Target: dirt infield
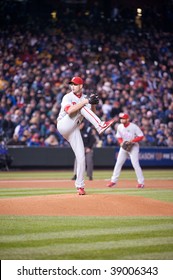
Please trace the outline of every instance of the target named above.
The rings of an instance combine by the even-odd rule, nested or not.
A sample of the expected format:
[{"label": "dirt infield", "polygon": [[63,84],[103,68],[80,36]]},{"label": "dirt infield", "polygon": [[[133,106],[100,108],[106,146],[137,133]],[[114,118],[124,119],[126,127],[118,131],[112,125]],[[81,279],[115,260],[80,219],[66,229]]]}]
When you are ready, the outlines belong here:
[{"label": "dirt infield", "polygon": [[[75,194],[48,195],[10,198],[4,198],[0,200],[0,215],[35,215],[58,216],[132,216],[173,216],[173,204],[139,196],[121,195],[116,193],[116,187],[115,190],[115,195],[111,193],[103,194],[94,194],[89,192],[89,188],[102,189],[107,189],[105,186],[105,181],[102,180],[86,181],[88,189],[86,197]],[[74,183],[68,180],[51,180],[47,181],[35,180],[26,181],[22,180],[16,181],[0,181],[0,188],[60,188],[69,189],[70,187],[74,188]],[[147,188],[173,189],[172,183],[170,180],[158,181],[152,181],[148,180],[146,187]],[[118,183],[118,188],[134,188],[136,183],[133,181],[128,182],[124,180]],[[139,192],[143,191],[141,188]]]}]

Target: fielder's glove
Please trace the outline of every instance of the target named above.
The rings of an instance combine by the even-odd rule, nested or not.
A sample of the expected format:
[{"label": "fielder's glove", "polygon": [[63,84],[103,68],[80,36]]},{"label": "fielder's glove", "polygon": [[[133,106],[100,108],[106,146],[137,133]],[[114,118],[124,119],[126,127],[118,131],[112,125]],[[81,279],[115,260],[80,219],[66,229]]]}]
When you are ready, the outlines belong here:
[{"label": "fielder's glove", "polygon": [[91,94],[89,98],[88,99],[90,104],[95,105],[93,104],[98,104],[99,102],[99,98],[97,94]]},{"label": "fielder's glove", "polygon": [[133,142],[125,141],[124,141],[122,145],[122,147],[125,151],[130,152],[134,144]]}]

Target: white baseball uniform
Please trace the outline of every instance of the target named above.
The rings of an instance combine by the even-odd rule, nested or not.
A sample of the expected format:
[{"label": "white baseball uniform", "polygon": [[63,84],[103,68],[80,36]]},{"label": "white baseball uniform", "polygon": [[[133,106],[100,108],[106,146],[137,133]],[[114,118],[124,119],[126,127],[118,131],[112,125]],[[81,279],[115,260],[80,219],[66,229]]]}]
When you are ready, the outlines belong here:
[{"label": "white baseball uniform", "polygon": [[68,114],[65,109],[70,106],[74,105],[82,101],[85,97],[84,93],[80,97],[76,96],[71,90],[71,92],[65,95],[62,100],[60,113],[57,119],[57,129],[70,144],[74,152],[76,158],[77,164],[77,177],[75,183],[75,185],[77,189],[82,188],[84,188],[85,182],[84,184],[85,164],[85,153],[84,146],[80,131],[79,125],[83,118],[84,117],[91,123],[92,123],[95,128],[99,132],[102,127],[103,123],[91,109],[91,105],[87,104],[78,111],[78,113],[74,114],[71,118]]},{"label": "white baseball uniform", "polygon": [[[144,178],[142,170],[139,163],[139,146],[138,142],[135,142],[130,152],[125,151],[121,146],[120,148],[115,166],[113,172],[113,174],[110,181],[116,183],[120,174],[122,167],[126,160],[129,155],[133,167],[135,171],[138,183],[139,184],[144,184]],[[120,138],[124,141],[130,141],[136,138],[136,137],[140,137],[143,136],[143,133],[139,127],[135,124],[130,122],[128,126],[124,126],[124,124],[119,124],[117,128],[116,138]]]}]

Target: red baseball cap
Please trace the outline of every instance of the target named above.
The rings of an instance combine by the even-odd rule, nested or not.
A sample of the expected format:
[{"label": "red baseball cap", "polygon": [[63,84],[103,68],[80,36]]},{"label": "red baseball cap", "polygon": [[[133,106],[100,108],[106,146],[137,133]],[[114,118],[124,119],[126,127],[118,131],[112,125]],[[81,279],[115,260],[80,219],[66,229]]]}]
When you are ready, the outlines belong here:
[{"label": "red baseball cap", "polygon": [[129,115],[125,113],[120,113],[119,116],[120,119],[129,119]]},{"label": "red baseball cap", "polygon": [[69,84],[83,85],[84,83],[83,79],[79,77],[73,77],[70,82]]}]

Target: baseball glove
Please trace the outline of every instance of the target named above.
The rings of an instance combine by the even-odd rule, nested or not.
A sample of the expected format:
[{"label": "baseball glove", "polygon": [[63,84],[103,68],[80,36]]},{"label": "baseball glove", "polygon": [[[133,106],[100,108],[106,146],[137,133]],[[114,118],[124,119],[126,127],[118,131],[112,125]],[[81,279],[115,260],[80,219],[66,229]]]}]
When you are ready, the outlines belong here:
[{"label": "baseball glove", "polygon": [[93,104],[98,104],[99,102],[99,98],[97,94],[91,94],[89,98],[88,99],[90,104],[95,105]]},{"label": "baseball glove", "polygon": [[122,147],[125,151],[130,152],[134,144],[133,142],[125,141],[124,141],[122,145]]}]

